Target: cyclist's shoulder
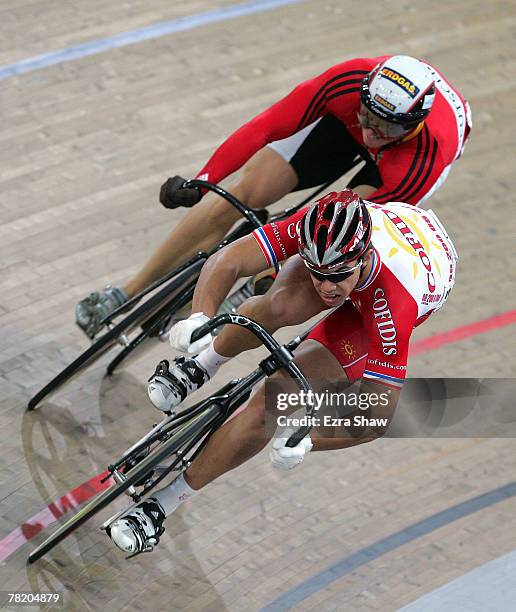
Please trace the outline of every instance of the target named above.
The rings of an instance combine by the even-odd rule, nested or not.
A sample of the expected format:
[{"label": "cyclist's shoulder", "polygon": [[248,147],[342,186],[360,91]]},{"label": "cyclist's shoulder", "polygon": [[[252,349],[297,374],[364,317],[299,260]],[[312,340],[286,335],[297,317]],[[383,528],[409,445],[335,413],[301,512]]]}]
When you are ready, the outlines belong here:
[{"label": "cyclist's shoulder", "polygon": [[403,273],[403,269],[407,267],[407,261],[402,262],[398,257],[396,261],[390,261],[388,254],[375,246],[373,252],[373,264],[370,274],[361,287],[352,292],[350,297],[362,316],[365,329],[374,332],[384,328],[388,320],[393,321],[400,332],[405,331],[410,334],[418,315],[418,298],[410,283]]},{"label": "cyclist's shoulder", "polygon": [[444,226],[433,211],[420,208],[401,202],[391,202],[384,205],[368,203],[373,225],[372,242],[381,264],[375,280],[378,286],[382,287],[386,293],[391,295],[391,301],[402,307],[414,300],[423,312],[428,304],[423,304],[424,296],[430,293],[439,293],[447,283],[447,270],[454,268],[457,255],[452,242]]},{"label": "cyclist's shoulder", "polygon": [[328,68],[324,74],[329,75],[333,74],[338,75],[344,75],[350,72],[354,72],[358,73],[363,72],[364,74],[370,72],[376,65],[389,57],[390,56],[381,56],[379,57],[361,57],[348,59],[338,63]]},{"label": "cyclist's shoulder", "polygon": [[298,233],[300,219],[301,220],[310,206],[311,205],[307,204],[298,210],[287,216],[282,216],[272,221],[266,226],[276,232],[285,232],[289,234]]},{"label": "cyclist's shoulder", "polygon": [[277,262],[287,258],[297,253],[297,242],[300,222],[306,211],[307,205],[290,216],[273,221],[253,231],[253,236],[258,243],[267,260],[273,265]]},{"label": "cyclist's shoulder", "polygon": [[429,215],[435,217],[434,213],[405,202],[395,201],[382,204],[367,202],[367,207],[372,219],[373,227],[372,241],[383,260],[388,253],[388,259],[393,259],[393,255],[399,253],[399,259],[413,256],[414,252],[421,243],[426,243],[433,238],[433,226],[429,219]]},{"label": "cyclist's shoulder", "polygon": [[[439,226],[444,229],[441,222],[437,220],[435,212],[414,205],[406,202],[398,201],[392,201],[382,204],[369,201],[364,201],[373,220],[373,240],[377,240],[378,236],[377,232],[393,237],[399,233],[405,235],[411,232],[421,235],[430,234],[435,231],[435,227],[430,221],[431,218],[438,222]],[[395,233],[387,229],[394,226],[399,232]],[[386,224],[386,222],[380,223],[381,219],[387,219],[392,223]]]}]

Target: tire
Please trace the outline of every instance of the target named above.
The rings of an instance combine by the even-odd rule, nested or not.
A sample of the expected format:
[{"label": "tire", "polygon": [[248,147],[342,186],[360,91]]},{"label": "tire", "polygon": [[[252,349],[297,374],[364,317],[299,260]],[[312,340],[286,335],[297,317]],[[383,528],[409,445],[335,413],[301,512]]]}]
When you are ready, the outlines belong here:
[{"label": "tire", "polygon": [[142,330],[138,336],[132,340],[128,346],[121,350],[109,364],[106,372],[108,376],[111,376],[119,365],[132,354],[134,350],[141,346],[147,339],[158,337],[157,330],[165,324],[167,320],[173,317],[178,310],[182,308],[190,302],[193,296],[197,280],[196,278],[183,288],[180,293],[147,320],[142,326]]},{"label": "tire", "polygon": [[127,480],[116,484],[100,493],[60,527],[29,554],[28,563],[33,563],[38,560],[79,527],[103,509],[118,497],[128,488],[143,478],[158,464],[162,462],[168,457],[179,450],[204,428],[209,427],[220,415],[220,407],[215,404],[208,405],[205,411],[195,417],[175,433],[163,444],[154,449],[150,454],[127,473]]},{"label": "tire", "polygon": [[80,372],[86,367],[98,359],[116,343],[120,335],[128,332],[150,317],[159,309],[163,302],[171,293],[179,288],[191,275],[199,272],[205,260],[201,259],[196,261],[189,267],[173,278],[161,289],[146,301],[130,313],[120,322],[102,336],[40,390],[28,403],[28,410],[33,410],[41,400]]}]

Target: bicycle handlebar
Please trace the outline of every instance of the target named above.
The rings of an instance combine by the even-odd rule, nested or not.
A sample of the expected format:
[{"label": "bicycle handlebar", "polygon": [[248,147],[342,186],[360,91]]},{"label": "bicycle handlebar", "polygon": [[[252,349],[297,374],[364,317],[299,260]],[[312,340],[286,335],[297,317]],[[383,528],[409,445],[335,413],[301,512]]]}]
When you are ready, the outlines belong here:
[{"label": "bicycle handlebar", "polygon": [[263,224],[252,209],[247,206],[223,188],[207,181],[196,179],[186,180],[182,188],[199,188],[211,191],[223,198],[235,208],[256,228],[260,228]]},{"label": "bicycle handlebar", "polygon": [[[299,345],[304,336],[299,336],[286,345],[280,345],[267,330],[253,320],[243,315],[226,313],[214,317],[193,332],[191,338],[192,343],[224,324],[232,324],[244,327],[257,336],[271,354],[275,362],[279,367],[283,367],[296,382],[301,389],[305,391],[308,404],[307,415],[311,417],[315,408],[313,401],[313,391],[307,379],[295,362],[291,351]],[[286,447],[295,447],[313,428],[309,425],[299,429],[292,434],[286,443]]]}]

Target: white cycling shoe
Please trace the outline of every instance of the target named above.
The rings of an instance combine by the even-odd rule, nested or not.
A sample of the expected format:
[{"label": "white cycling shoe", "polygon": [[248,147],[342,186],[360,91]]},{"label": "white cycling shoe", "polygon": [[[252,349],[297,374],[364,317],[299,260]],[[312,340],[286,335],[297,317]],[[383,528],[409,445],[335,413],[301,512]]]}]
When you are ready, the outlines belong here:
[{"label": "white cycling shoe", "polygon": [[166,412],[179,405],[189,394],[198,389],[209,380],[208,374],[198,363],[195,358],[185,359],[185,357],[176,357],[171,368],[167,360],[163,360],[158,364],[154,373],[149,380],[148,389],[148,394],[151,401],[156,408]]},{"label": "white cycling shoe", "polygon": [[106,529],[108,535],[118,548],[132,556],[145,552],[151,552],[155,546],[159,543],[160,536],[164,533],[165,529],[163,525],[165,518],[165,513],[162,507],[156,499],[151,498],[140,503],[130,512],[126,515],[121,517]]}]

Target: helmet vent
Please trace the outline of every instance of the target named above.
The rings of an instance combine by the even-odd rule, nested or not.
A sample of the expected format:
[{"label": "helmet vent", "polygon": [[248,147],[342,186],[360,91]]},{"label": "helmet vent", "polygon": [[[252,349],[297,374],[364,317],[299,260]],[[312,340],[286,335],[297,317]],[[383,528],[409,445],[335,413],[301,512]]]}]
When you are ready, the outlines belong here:
[{"label": "helmet vent", "polygon": [[348,244],[353,238],[356,234],[358,227],[359,223],[359,219],[358,214],[355,214],[341,242],[341,245],[344,246]]},{"label": "helmet vent", "polygon": [[317,234],[316,240],[316,244],[318,261],[321,262],[323,261],[324,255],[326,249],[326,245],[328,233],[327,226],[321,226]]},{"label": "helmet vent", "polygon": [[360,253],[363,242],[361,241],[356,249],[352,249],[354,250],[347,252],[345,258],[345,262],[353,261],[357,258]]},{"label": "helmet vent", "polygon": [[335,202],[331,202],[326,208],[323,213],[322,217],[324,220],[331,221],[333,218],[335,210]]},{"label": "helmet vent", "polygon": [[332,232],[333,236],[339,236],[340,233],[347,219],[347,209],[341,209],[338,214]]},{"label": "helmet vent", "polygon": [[309,235],[313,237],[314,235],[316,225],[317,217],[317,211],[314,207],[310,213],[309,224],[308,232],[309,230]]}]

